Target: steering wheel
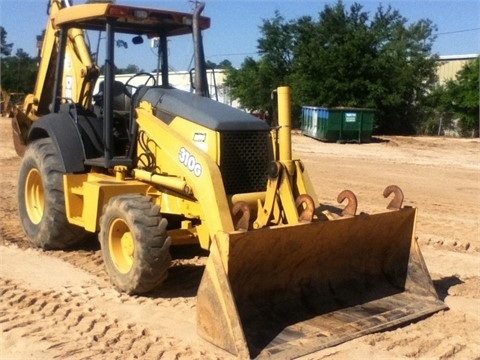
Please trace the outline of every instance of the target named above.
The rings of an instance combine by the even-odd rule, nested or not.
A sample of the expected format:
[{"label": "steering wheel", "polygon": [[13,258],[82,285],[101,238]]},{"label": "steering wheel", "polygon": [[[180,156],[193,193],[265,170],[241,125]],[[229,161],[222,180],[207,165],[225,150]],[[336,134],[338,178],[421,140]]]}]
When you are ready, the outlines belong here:
[{"label": "steering wheel", "polygon": [[135,89],[135,91],[140,87],[138,86],[128,84],[135,78],[141,76],[147,76],[147,78],[143,85],[147,85],[147,84],[151,79],[153,82],[153,86],[157,85],[155,77],[150,73],[144,72],[139,72],[130,77],[125,83],[126,88],[127,87],[129,86],[134,89]]}]

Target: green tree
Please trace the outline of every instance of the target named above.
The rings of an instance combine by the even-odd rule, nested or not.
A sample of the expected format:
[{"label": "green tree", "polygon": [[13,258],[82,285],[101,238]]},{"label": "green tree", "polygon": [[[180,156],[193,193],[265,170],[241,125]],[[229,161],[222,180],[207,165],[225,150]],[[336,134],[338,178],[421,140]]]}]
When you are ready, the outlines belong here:
[{"label": "green tree", "polygon": [[209,60],[208,59],[205,63],[206,67],[209,69],[213,69],[217,68],[217,64]]},{"label": "green tree", "polygon": [[232,67],[232,65],[230,61],[226,59],[225,59],[218,63],[218,64],[209,60],[206,61],[206,65],[207,69],[227,69]]},{"label": "green tree", "polygon": [[368,107],[376,110],[376,120],[377,131],[384,133],[413,133],[422,118],[422,102],[434,83],[436,66],[435,57],[431,55],[431,49],[434,41],[433,32],[435,28],[430,21],[424,19],[407,26],[407,20],[390,7],[386,9],[379,7],[372,20],[359,4],[353,4],[348,11],[340,1],[333,6],[327,5],[321,13],[317,22],[307,18],[298,22],[297,33],[297,45],[295,51],[295,73],[292,79],[292,84],[297,92],[297,101],[301,104],[333,106]]},{"label": "green tree", "polygon": [[140,69],[137,65],[133,64],[129,64],[126,68],[120,69],[116,69],[116,73],[119,74],[135,74],[141,72],[143,72],[143,69]]},{"label": "green tree", "polygon": [[238,98],[242,106],[250,111],[263,113],[269,122],[273,121],[275,108],[271,98],[272,92],[276,87],[288,84],[288,77],[291,72],[293,57],[293,43],[292,22],[288,22],[276,11],[275,16],[272,20],[264,20],[260,30],[263,35],[258,41],[257,47],[261,58],[257,61],[250,57],[246,58],[239,69],[227,68],[227,75],[225,83],[230,89],[230,93],[233,98]]},{"label": "green tree", "polygon": [[271,115],[273,110],[270,98],[272,87],[268,85],[272,79],[271,69],[265,60],[256,61],[250,57],[247,57],[242,64],[240,69],[236,69],[232,67],[227,69],[227,77],[224,85],[230,88],[230,95],[234,98],[240,99],[241,104],[246,110],[263,112]]},{"label": "green tree", "polygon": [[460,128],[463,135],[479,136],[479,126],[480,102],[479,87],[480,57],[477,57],[476,59],[465,64],[463,68],[458,72],[455,79],[447,82],[444,86],[440,86],[432,95],[434,98],[433,103],[439,108],[441,112],[440,116],[459,119]]},{"label": "green tree", "polygon": [[[260,59],[254,65],[251,60],[244,62],[238,72],[232,71],[230,75],[236,78],[231,84],[232,95],[238,96],[242,105],[248,107],[253,105],[250,93],[265,97],[257,102],[264,105],[270,100],[270,91],[279,85],[288,84],[292,87],[294,104],[297,112],[301,105],[367,107],[376,109],[376,129],[383,133],[413,133],[423,120],[422,103],[433,86],[436,76],[436,57],[431,54],[435,27],[428,19],[410,23],[396,10],[380,6],[371,20],[360,4],[354,4],[347,9],[340,0],[332,5],[326,5],[316,20],[309,16],[302,17],[296,20],[286,21],[277,11],[273,19],[264,21],[260,28],[262,36],[258,41]],[[260,92],[258,88],[263,86],[269,90]],[[243,88],[236,93],[235,86]]]},{"label": "green tree", "polygon": [[263,37],[259,39],[257,47],[262,60],[269,65],[271,73],[276,77],[271,80],[275,83],[281,84],[286,82],[291,71],[294,55],[293,56],[294,44],[294,34],[293,30],[294,22],[287,22],[277,10],[273,19],[269,20],[264,20],[260,29]]},{"label": "green tree", "polygon": [[317,23],[309,18],[300,19],[296,28],[297,45],[295,49],[295,73],[292,77],[292,82],[298,102],[308,105],[337,106],[355,106],[370,107],[374,105],[368,97],[367,89],[374,74],[372,63],[375,57],[374,37],[367,24],[368,16],[357,3],[351,6],[350,12],[345,10],[343,3],[339,2],[334,6],[327,5],[320,14]]},{"label": "green tree", "polygon": [[232,62],[227,59],[222,60],[218,65],[218,68],[221,69],[227,69],[232,68]]},{"label": "green tree", "polygon": [[13,49],[13,43],[7,43],[6,40],[7,33],[5,29],[0,26],[1,48],[1,64],[0,68],[1,72],[0,76],[2,88],[9,92],[14,92],[27,93],[32,92],[35,83],[37,71],[37,61],[28,55],[23,49],[19,48],[14,56],[10,56]]},{"label": "green tree", "polygon": [[7,43],[6,41],[7,33],[4,27],[0,26],[0,56],[8,56],[10,55],[13,48],[13,43]]},{"label": "green tree", "polygon": [[431,53],[435,38],[433,34],[436,28],[430,20],[423,19],[408,25],[407,19],[401,16],[398,11],[388,7],[386,11],[380,6],[371,25],[375,32],[377,54],[373,66],[377,71],[375,75],[376,83],[375,92],[371,98],[378,113],[380,131],[384,133],[415,133],[425,120],[424,107],[428,95],[433,89],[437,79],[436,72],[438,57]]},{"label": "green tree", "polygon": [[16,52],[15,56],[9,56],[2,59],[1,77],[2,87],[10,92],[15,92],[28,93],[32,92],[35,84],[37,71],[37,61],[34,59],[20,48]]},{"label": "green tree", "polygon": [[[115,66],[115,74],[135,74],[140,72],[144,72],[144,70],[138,67],[138,66],[134,64],[130,64],[123,68],[117,68],[119,67]],[[100,74],[104,75],[105,73],[105,66],[103,63],[100,67]]]}]

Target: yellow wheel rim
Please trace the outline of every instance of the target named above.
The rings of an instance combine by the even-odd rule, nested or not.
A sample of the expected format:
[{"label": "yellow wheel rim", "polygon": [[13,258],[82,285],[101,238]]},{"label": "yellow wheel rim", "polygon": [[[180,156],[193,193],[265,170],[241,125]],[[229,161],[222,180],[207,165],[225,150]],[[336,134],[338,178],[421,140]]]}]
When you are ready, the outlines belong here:
[{"label": "yellow wheel rim", "polygon": [[30,220],[34,224],[39,224],[41,221],[44,213],[45,205],[45,198],[43,185],[40,173],[38,169],[33,168],[29,172],[27,176],[24,190],[26,210]]},{"label": "yellow wheel rim", "polygon": [[134,240],[128,226],[124,220],[120,219],[115,219],[110,226],[109,237],[109,251],[111,259],[119,272],[124,273],[128,273],[132,268],[134,260]]}]

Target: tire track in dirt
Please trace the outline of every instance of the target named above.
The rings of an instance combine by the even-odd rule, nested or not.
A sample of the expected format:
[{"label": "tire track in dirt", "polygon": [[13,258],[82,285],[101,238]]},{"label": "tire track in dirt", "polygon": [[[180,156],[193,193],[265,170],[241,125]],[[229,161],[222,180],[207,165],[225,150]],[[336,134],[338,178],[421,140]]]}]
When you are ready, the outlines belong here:
[{"label": "tire track in dirt", "polygon": [[[164,303],[168,302],[172,307],[184,302],[189,308],[195,307],[195,297],[203,270],[206,263],[207,253],[196,246],[192,247],[185,246],[178,248],[171,248],[173,259],[166,282],[162,286],[143,297],[138,297],[137,301],[142,302]],[[17,224],[9,226],[0,226],[0,245],[12,246],[31,251],[46,256],[62,260],[96,277],[98,282],[113,289],[108,275],[105,269],[99,243],[95,233],[86,242],[72,249],[66,250],[44,250],[35,248],[29,243],[20,227],[19,220]],[[126,298],[136,299],[130,296]],[[15,208],[15,216],[17,216]]]},{"label": "tire track in dirt", "polygon": [[[168,341],[163,341],[151,331],[147,330],[140,325],[120,321],[103,312],[98,312],[94,306],[89,305],[88,298],[72,291],[66,294],[54,291],[34,291],[9,280],[1,279],[0,286],[3,299],[1,307],[2,314],[0,321],[4,335],[14,334],[15,337],[30,337],[37,341],[48,342],[47,349],[51,351],[54,358],[64,358],[81,353],[82,357],[86,359],[96,356],[108,354],[109,358],[120,358],[126,355],[133,358],[145,357],[156,358],[163,354],[168,347]],[[185,353],[190,353],[189,346],[184,343],[183,348]]]},{"label": "tire track in dirt", "polygon": [[[381,351],[392,352],[396,357],[415,358],[424,358],[444,360],[449,359],[478,359],[478,354],[475,349],[475,345],[480,346],[479,340],[475,339],[475,329],[478,323],[479,318],[474,316],[465,316],[453,310],[447,312],[443,311],[433,315],[425,320],[416,322],[407,327],[381,333],[368,335],[364,340],[368,345],[372,346]],[[453,335],[449,335],[449,330],[438,330],[438,323],[444,323],[446,329],[453,327],[459,331]]]},{"label": "tire track in dirt", "polygon": [[[16,274],[13,280],[0,275],[0,326],[7,350],[10,342],[18,342],[18,339],[27,339],[41,345],[41,349],[49,354],[49,358],[64,358],[87,359],[108,354],[108,359],[141,358],[160,358],[203,359],[207,346],[196,336],[194,323],[195,311],[183,298],[176,298],[174,306],[169,299],[130,296],[118,293],[107,284],[87,274],[77,280],[51,279],[37,286],[20,280],[26,275]],[[225,358],[223,354],[216,355],[218,349],[208,353],[208,358]],[[161,318],[154,314],[159,313],[165,314],[171,307],[175,307],[175,312]],[[24,252],[23,250],[2,247],[7,253]],[[48,256],[40,255],[42,263],[48,262]],[[36,253],[29,248],[30,255]],[[56,262],[50,266],[59,266]]]},{"label": "tire track in dirt", "polygon": [[[196,295],[201,276],[206,262],[206,257],[199,256],[195,256],[190,259],[174,259],[168,273],[168,277],[161,287],[148,293],[143,296],[139,296],[122,294],[122,301],[125,302],[143,304],[149,303],[155,305],[164,304],[168,303],[171,306],[176,307],[182,304],[189,308],[195,307]],[[81,250],[61,251],[47,251],[43,252],[45,255],[60,259],[96,277],[98,282],[107,288],[114,289],[109,277],[105,269],[103,259],[100,250]]]}]

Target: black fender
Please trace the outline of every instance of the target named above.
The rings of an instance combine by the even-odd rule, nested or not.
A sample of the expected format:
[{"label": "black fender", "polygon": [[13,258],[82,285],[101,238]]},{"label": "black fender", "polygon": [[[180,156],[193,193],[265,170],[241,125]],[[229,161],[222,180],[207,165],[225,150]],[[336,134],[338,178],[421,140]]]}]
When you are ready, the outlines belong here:
[{"label": "black fender", "polygon": [[85,151],[80,133],[72,117],[67,113],[52,113],[42,117],[34,122],[31,127],[28,136],[28,142],[43,138],[50,137],[55,145],[62,160],[64,173],[78,173],[85,172]]}]

